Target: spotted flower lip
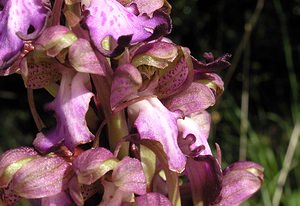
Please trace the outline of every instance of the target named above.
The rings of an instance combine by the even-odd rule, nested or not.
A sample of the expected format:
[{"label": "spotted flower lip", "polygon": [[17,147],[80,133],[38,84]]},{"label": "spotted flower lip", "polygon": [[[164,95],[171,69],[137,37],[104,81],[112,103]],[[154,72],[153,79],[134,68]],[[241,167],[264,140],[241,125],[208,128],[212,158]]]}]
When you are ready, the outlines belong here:
[{"label": "spotted flower lip", "polygon": [[[169,15],[160,10],[153,11],[153,17],[147,17],[147,15],[137,15],[138,10],[134,3],[129,7],[125,7],[116,0],[91,0],[89,5],[84,8],[89,13],[83,21],[87,26],[90,32],[91,38],[95,45],[104,55],[115,56],[120,54],[128,44],[132,44],[143,41],[149,41],[169,33],[171,29],[171,21]],[[102,42],[106,36],[110,36],[118,43],[117,47],[110,51],[103,49]]]},{"label": "spotted flower lip", "polygon": [[151,205],[160,206],[170,206],[172,205],[170,201],[163,195],[159,193],[151,192],[153,193],[148,193],[144,195],[140,196],[136,198],[136,202],[138,206],[153,206]]},{"label": "spotted flower lip", "polygon": [[[21,50],[23,46],[23,40],[29,40],[34,39],[38,36],[45,26],[46,20],[50,12],[49,7],[50,4],[48,0],[30,0],[26,1],[8,0],[1,0],[0,3],[2,9],[0,11],[0,31],[1,29],[0,38],[1,42],[8,45],[0,48],[0,70],[2,70],[4,70],[11,66],[13,62],[17,57]],[[4,71],[1,71],[1,75]]]}]

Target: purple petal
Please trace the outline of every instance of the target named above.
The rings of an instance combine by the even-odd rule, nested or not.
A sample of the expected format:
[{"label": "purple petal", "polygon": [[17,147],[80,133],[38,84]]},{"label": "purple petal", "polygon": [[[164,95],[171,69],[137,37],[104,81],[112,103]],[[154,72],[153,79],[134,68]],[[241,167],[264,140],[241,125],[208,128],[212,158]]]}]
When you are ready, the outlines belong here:
[{"label": "purple petal", "polygon": [[0,156],[0,187],[7,187],[13,176],[22,166],[32,159],[37,156],[37,152],[32,148],[28,147],[20,147],[18,148],[12,149],[7,151]]},{"label": "purple petal", "polygon": [[6,206],[10,206],[14,205],[14,203],[21,199],[21,198],[23,198],[16,194],[16,192],[11,188],[11,184],[9,184],[8,187],[4,188],[0,188],[0,205]]},{"label": "purple petal", "polygon": [[193,200],[194,205],[198,205],[202,203],[203,205],[207,205],[215,201],[218,197],[221,191],[221,184],[222,172],[219,164],[214,157],[210,155],[200,156],[194,159],[190,158],[187,159],[187,163],[186,170],[191,188],[192,192]]},{"label": "purple petal", "polygon": [[238,205],[240,204],[250,197],[259,190],[262,184],[263,178],[263,170],[262,166],[252,162],[239,162],[231,165],[225,169],[223,178],[222,183],[222,188],[220,196],[221,196],[221,201],[214,205]]},{"label": "purple petal", "polygon": [[132,192],[124,191],[123,191],[117,188],[113,182],[105,181],[107,180],[103,180],[101,181],[104,188],[104,192],[102,200],[100,204],[98,205],[100,206],[117,205],[115,206],[123,205],[122,203],[126,202],[130,202],[133,199],[134,195]]},{"label": "purple petal", "polygon": [[87,143],[93,140],[94,136],[89,130],[86,123],[85,116],[89,106],[90,98],[94,95],[87,88],[86,86],[89,82],[89,75],[82,73],[77,73],[73,70],[67,68],[62,70],[62,78],[59,90],[56,97],[54,101],[47,105],[47,109],[55,111],[57,123],[56,128],[52,131],[48,133],[39,133],[33,143],[36,148],[41,152],[45,152],[49,150],[64,140],[64,142],[68,149],[73,151],[77,145]]},{"label": "purple petal", "polygon": [[147,194],[140,196],[136,198],[135,197],[137,206],[168,206],[172,206],[172,205],[168,198],[167,198],[163,195],[159,193],[147,193]]},{"label": "purple petal", "polygon": [[198,83],[192,83],[190,87],[187,89],[169,98],[164,101],[164,105],[171,111],[181,110],[185,115],[189,115],[189,114],[202,111],[215,104],[215,97],[212,91],[206,86],[202,84]]},{"label": "purple petal", "polygon": [[194,79],[198,82],[205,85],[212,90],[215,96],[215,98],[217,98],[223,93],[224,89],[224,83],[222,79],[215,73],[196,73]]},{"label": "purple petal", "polygon": [[173,43],[165,42],[157,41],[159,42],[149,43],[143,45],[139,48],[132,54],[130,55],[134,55],[132,62],[136,67],[144,65],[151,66],[161,69],[163,69],[173,62],[178,55],[178,48]]},{"label": "purple petal", "polygon": [[[108,51],[104,49],[101,45],[101,43],[106,36],[110,36],[116,41],[117,41],[120,47],[117,47],[118,53],[122,52],[124,47],[129,43],[135,43],[148,40],[153,39],[166,34],[170,32],[170,20],[168,15],[158,10],[153,13],[153,17],[149,18],[145,16],[138,16],[131,10],[135,10],[129,7],[125,7],[115,0],[91,0],[90,4],[86,8],[87,11],[89,11],[89,15],[86,17],[85,22],[90,31],[91,37],[96,47],[104,54],[108,54]],[[152,30],[151,32],[148,30]]]},{"label": "purple petal", "polygon": [[84,205],[84,201],[88,199],[98,192],[101,189],[98,187],[101,187],[99,183],[99,182],[96,181],[95,183],[88,185],[78,183],[78,181],[77,176],[73,176],[69,183],[69,191],[70,195],[72,198],[73,202],[77,205]]},{"label": "purple petal", "polygon": [[117,68],[114,74],[112,83],[111,94],[110,100],[112,109],[113,108],[117,106],[117,104],[118,104],[131,99],[137,96],[138,90],[142,83],[142,78],[140,73],[133,65],[129,64],[123,64]]},{"label": "purple petal", "polygon": [[160,77],[158,86],[156,89],[155,94],[160,98],[165,98],[175,94],[179,92],[183,91],[188,88],[191,84],[193,80],[193,74],[194,76],[192,69],[193,69],[190,56],[188,49],[182,47],[180,51],[184,54],[178,56],[174,62],[169,66],[167,71],[164,71],[163,75]]},{"label": "purple petal", "polygon": [[159,9],[163,7],[164,3],[164,0],[132,0],[133,1],[131,2],[136,4],[140,14],[146,14],[150,16],[154,12]]},{"label": "purple petal", "polygon": [[183,118],[185,119],[181,119],[177,120],[179,133],[179,137],[178,142],[180,147],[184,153],[184,154],[189,155],[200,155],[198,154],[205,155],[212,155],[210,148],[207,141],[208,135],[205,129],[203,132],[201,127],[192,119],[188,117]]},{"label": "purple petal", "polygon": [[209,114],[207,111],[203,111],[199,113],[195,113],[191,115],[190,116],[193,121],[196,122],[202,133],[204,137],[208,138],[209,136],[211,120],[210,112]]},{"label": "purple petal", "polygon": [[146,180],[141,163],[139,160],[133,158],[125,157],[118,164],[114,169],[112,175],[112,179],[114,183],[120,190],[130,192],[141,195],[146,193]]},{"label": "purple petal", "polygon": [[97,58],[90,44],[87,40],[83,39],[78,39],[75,43],[74,42],[70,48],[69,47],[69,52],[68,57],[71,64],[78,72],[82,72],[87,73],[96,74],[104,76],[105,74],[105,70],[104,72],[103,67]]},{"label": "purple petal", "polygon": [[95,149],[91,149],[87,150],[79,155],[73,162],[73,166],[76,173],[77,174],[79,183],[86,184],[90,184],[94,182],[104,175],[106,173],[111,170],[116,166],[117,162],[112,153],[108,150],[107,149],[99,147]]},{"label": "purple petal", "polygon": [[65,190],[68,182],[73,175],[73,171],[71,166],[63,158],[59,157],[41,157],[32,160],[22,167],[14,176],[11,183],[14,191],[19,195],[25,198],[40,198],[52,196],[57,194]]},{"label": "purple petal", "polygon": [[74,33],[71,32],[67,27],[59,25],[58,25],[46,28],[39,38],[37,39],[35,43],[35,47],[37,50],[41,50],[46,51],[47,55],[51,57],[55,57],[56,56],[64,49],[68,47],[74,43],[77,39],[77,38]]},{"label": "purple petal", "polygon": [[[44,0],[29,0],[25,1],[11,0],[0,0],[0,4],[3,8],[0,12],[0,42],[6,46],[0,46],[0,70],[4,69],[11,65],[13,59],[19,54],[21,49],[23,46],[23,40],[20,38],[27,39],[31,39],[36,38],[43,28],[46,21],[49,10],[50,9],[46,8],[48,1]],[[31,33],[29,33],[31,29],[35,30]]]},{"label": "purple petal", "polygon": [[200,73],[213,72],[219,71],[219,70],[228,68],[231,64],[229,62],[231,56],[230,54],[226,54],[216,59],[214,59],[214,57],[212,53],[204,53],[203,57],[205,58],[205,62],[199,61],[193,57],[192,58],[194,68],[196,73]]},{"label": "purple petal", "polygon": [[128,107],[128,111],[130,118],[134,120],[134,124],[137,129],[141,139],[145,139],[159,142],[162,146],[168,158],[169,170],[175,171],[179,173],[183,171],[185,166],[186,159],[184,155],[181,151],[178,145],[177,140],[178,135],[177,122],[178,114],[173,113],[166,109],[162,103],[156,98],[150,98],[133,104]]},{"label": "purple petal", "polygon": [[71,201],[68,195],[64,192],[61,192],[53,196],[42,198],[41,203],[42,206],[70,206],[72,202]]},{"label": "purple petal", "polygon": [[27,88],[36,89],[44,88],[45,87],[61,79],[61,75],[56,69],[59,65],[56,60],[50,59],[43,54],[36,51],[33,51],[26,56],[26,58],[22,59],[20,66],[21,69],[20,72],[22,76],[24,83]]}]

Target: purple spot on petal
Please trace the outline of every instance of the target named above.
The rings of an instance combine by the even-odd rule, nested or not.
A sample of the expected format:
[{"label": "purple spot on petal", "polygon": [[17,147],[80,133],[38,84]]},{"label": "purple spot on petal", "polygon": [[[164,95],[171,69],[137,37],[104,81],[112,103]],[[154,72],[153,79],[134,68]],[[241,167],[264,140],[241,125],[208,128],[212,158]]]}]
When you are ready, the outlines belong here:
[{"label": "purple spot on petal", "polygon": [[113,26],[114,22],[113,20],[110,20],[110,26]]},{"label": "purple spot on petal", "polygon": [[102,21],[101,24],[103,27],[105,25],[107,18],[106,19],[106,14],[103,12],[101,12]]}]

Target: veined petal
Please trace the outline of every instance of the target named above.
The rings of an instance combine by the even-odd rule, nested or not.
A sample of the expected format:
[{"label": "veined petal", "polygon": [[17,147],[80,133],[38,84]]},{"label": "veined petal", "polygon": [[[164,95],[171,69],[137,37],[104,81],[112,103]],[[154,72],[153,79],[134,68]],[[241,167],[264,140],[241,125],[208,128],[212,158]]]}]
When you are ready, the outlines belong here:
[{"label": "veined petal", "polygon": [[63,158],[55,156],[50,156],[48,157],[42,157],[36,158],[29,162],[20,169],[14,176],[11,183],[12,188],[16,193],[22,197],[31,199],[47,197],[55,195],[63,191],[67,188],[68,182],[74,173],[70,164],[66,162]]},{"label": "veined petal", "polygon": [[90,44],[87,40],[83,39],[78,39],[69,49],[68,57],[71,64],[78,72],[82,72],[87,73],[96,74],[104,76],[105,72],[102,65],[97,58]]},{"label": "veined petal", "polygon": [[77,174],[79,183],[89,185],[97,180],[110,170],[114,169],[118,161],[114,158],[113,154],[108,150],[107,149],[98,147],[99,148],[91,149],[87,150],[79,155],[73,162],[73,166],[76,173]]},{"label": "veined petal", "polygon": [[221,197],[220,202],[217,203],[216,206],[231,205],[239,205],[250,197],[259,190],[262,184],[263,180],[263,167],[258,164],[248,161],[243,162],[237,162],[233,164],[228,166],[224,171],[222,183],[222,188],[220,196]]},{"label": "veined petal", "polygon": [[96,47],[104,54],[110,55],[115,52],[109,52],[103,48],[101,44],[103,40],[106,36],[111,36],[118,44],[118,45],[115,51],[118,50],[117,55],[124,51],[122,49],[130,43],[134,43],[151,40],[158,37],[166,34],[170,32],[171,28],[171,24],[169,16],[163,12],[158,10],[154,12],[152,18],[148,18],[147,16],[138,16],[134,13],[133,9],[129,7],[125,7],[116,0],[91,0],[89,5],[85,8],[90,14],[85,18],[85,22],[90,31],[91,37]]},{"label": "veined petal", "polygon": [[44,27],[49,11],[48,7],[49,1],[47,0],[29,0],[25,1],[11,0],[1,0],[0,2],[1,8],[3,8],[0,12],[0,41],[4,46],[0,46],[0,70],[5,69],[11,65],[13,60],[19,53],[24,44],[22,39],[32,39],[36,38]]},{"label": "veined petal", "polygon": [[144,65],[156,67],[160,69],[164,69],[165,68],[175,60],[175,59],[178,55],[178,49],[175,44],[167,42],[157,41],[159,42],[148,43],[139,47],[132,55],[135,55],[132,59],[132,65],[133,63],[136,67]]},{"label": "veined petal", "polygon": [[129,64],[124,64],[120,66],[119,66],[114,73],[112,84],[110,100],[112,109],[116,107],[118,104],[131,99],[137,96],[138,90],[140,87],[142,83],[142,78],[140,73],[133,65]]},{"label": "veined petal", "polygon": [[62,78],[58,93],[54,101],[48,104],[47,109],[55,111],[57,123],[56,128],[52,131],[48,133],[39,132],[37,136],[33,143],[36,148],[41,152],[45,152],[49,150],[64,140],[65,145],[71,150],[73,151],[75,146],[89,142],[95,137],[89,130],[86,123],[85,116],[89,106],[90,98],[94,95],[88,89],[86,85],[89,84],[89,75],[82,73],[78,73],[71,69],[66,68],[61,70]]},{"label": "veined petal", "polygon": [[140,101],[129,106],[128,109],[129,116],[134,122],[134,124],[137,129],[141,139],[146,139],[150,140],[157,141],[162,145],[165,152],[168,158],[169,170],[175,171],[179,173],[184,170],[186,158],[180,149],[177,142],[178,134],[177,121],[178,117],[178,113],[173,113],[166,109],[162,103],[156,98],[151,98],[144,100]]},{"label": "veined petal", "polygon": [[211,106],[215,104],[215,97],[213,93],[207,86],[200,83],[192,83],[190,87],[187,89],[169,98],[164,101],[164,105],[171,111],[181,110],[185,115],[188,115],[192,113],[196,113],[201,112]]},{"label": "veined petal", "polygon": [[13,149],[7,151],[0,156],[0,187],[7,187],[13,176],[22,166],[31,160],[35,157],[37,157],[37,153],[33,148],[29,147],[21,147]]},{"label": "veined petal", "polygon": [[217,98],[223,93],[224,89],[224,83],[220,76],[215,73],[196,73],[195,78],[196,82],[198,82],[205,85],[212,90],[215,96],[215,98]]},{"label": "veined petal", "polygon": [[59,25],[57,25],[45,29],[41,36],[36,40],[35,44],[35,48],[38,50],[46,51],[47,55],[51,57],[55,57],[56,56],[64,49],[68,47],[74,43],[77,39],[77,38],[74,33],[71,32],[67,27]]},{"label": "veined petal", "polygon": [[146,193],[146,180],[141,163],[139,160],[132,158],[128,157],[124,157],[118,164],[114,169],[112,175],[112,180],[117,187],[121,190],[130,192],[141,195]]}]

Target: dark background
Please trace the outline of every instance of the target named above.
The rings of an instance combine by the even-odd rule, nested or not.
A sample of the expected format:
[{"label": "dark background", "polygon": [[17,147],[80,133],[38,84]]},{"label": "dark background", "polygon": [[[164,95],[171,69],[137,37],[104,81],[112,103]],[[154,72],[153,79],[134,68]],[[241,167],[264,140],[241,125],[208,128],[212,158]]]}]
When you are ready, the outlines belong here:
[{"label": "dark background", "polygon": [[[173,32],[169,36],[174,42],[183,46],[189,47],[194,57],[201,59],[204,52],[212,51],[216,57],[226,53],[233,53],[231,69],[219,71],[226,85],[224,94],[215,107],[210,110],[213,120],[210,141],[212,148],[216,141],[221,147],[223,155],[223,166],[240,159],[245,159],[258,162],[265,167],[265,180],[262,190],[244,205],[278,205],[273,196],[279,194],[277,184],[292,132],[300,118],[299,100],[300,60],[300,0],[273,0],[266,1],[240,0],[177,0],[170,2],[172,6]],[[0,128],[1,152],[19,145],[30,145],[37,131],[31,116],[27,100],[26,90],[19,75],[12,75],[7,77],[0,77],[0,109],[1,115]],[[300,205],[300,172],[299,159],[300,153],[297,149],[291,156],[292,160],[286,180],[283,185],[283,191],[280,205]],[[44,104],[51,99],[42,91],[35,91],[38,108],[41,112]]]}]

